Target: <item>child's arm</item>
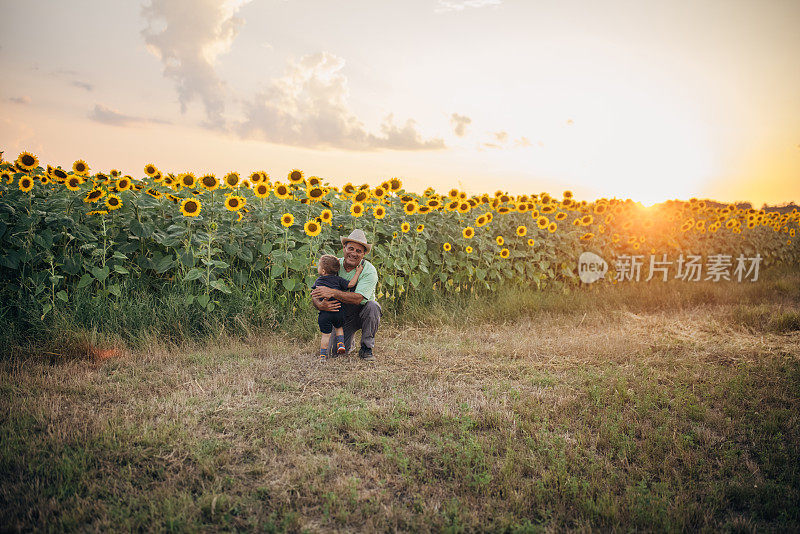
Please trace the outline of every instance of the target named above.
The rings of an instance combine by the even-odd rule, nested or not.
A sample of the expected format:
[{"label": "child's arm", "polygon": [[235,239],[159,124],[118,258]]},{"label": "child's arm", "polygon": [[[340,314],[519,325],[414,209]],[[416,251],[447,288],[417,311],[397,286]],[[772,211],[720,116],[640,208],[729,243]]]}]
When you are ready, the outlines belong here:
[{"label": "child's arm", "polygon": [[348,285],[348,289],[350,289],[354,288],[357,284],[359,276],[363,270],[364,266],[364,260],[362,260],[362,262],[356,267],[354,277],[349,281]]}]

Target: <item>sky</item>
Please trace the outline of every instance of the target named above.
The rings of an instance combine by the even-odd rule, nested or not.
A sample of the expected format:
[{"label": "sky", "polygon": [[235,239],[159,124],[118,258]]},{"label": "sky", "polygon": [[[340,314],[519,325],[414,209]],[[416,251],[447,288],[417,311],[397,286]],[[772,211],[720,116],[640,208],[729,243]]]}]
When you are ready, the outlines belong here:
[{"label": "sky", "polygon": [[70,166],[77,158],[86,160],[94,172],[117,168],[138,177],[148,162],[167,172],[223,173],[263,170],[280,181],[295,167],[340,186],[347,182],[375,184],[399,176],[408,190],[460,188],[474,194],[502,190],[518,194],[572,190],[578,198],[619,197],[650,203],[694,197],[761,204],[800,201],[800,7],[798,0],[558,0],[416,0],[394,1],[212,0],[0,0],[0,71],[0,149],[8,160],[27,149],[47,164]]}]

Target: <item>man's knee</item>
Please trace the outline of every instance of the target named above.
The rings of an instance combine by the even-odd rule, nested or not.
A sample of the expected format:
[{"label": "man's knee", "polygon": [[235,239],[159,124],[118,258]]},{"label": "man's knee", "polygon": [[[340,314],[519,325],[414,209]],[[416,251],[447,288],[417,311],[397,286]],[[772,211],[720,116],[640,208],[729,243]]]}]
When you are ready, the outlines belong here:
[{"label": "man's knee", "polygon": [[380,318],[382,311],[380,305],[375,301],[369,301],[364,305],[364,309],[362,311],[362,315],[365,316]]}]

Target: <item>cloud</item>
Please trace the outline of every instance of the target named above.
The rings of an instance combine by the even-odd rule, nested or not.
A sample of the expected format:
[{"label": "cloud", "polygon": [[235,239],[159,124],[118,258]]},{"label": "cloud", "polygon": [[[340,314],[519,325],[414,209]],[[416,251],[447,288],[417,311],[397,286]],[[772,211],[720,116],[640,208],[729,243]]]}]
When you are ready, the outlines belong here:
[{"label": "cloud", "polygon": [[226,87],[216,74],[214,65],[219,56],[228,51],[244,20],[235,15],[240,8],[251,0],[151,0],[150,4],[144,6],[142,12],[148,25],[142,32],[149,50],[162,62],[165,76],[175,80],[182,112],[186,111],[188,104],[198,98],[204,106],[208,126],[218,128],[226,126],[224,116]]},{"label": "cloud", "polygon": [[95,87],[91,84],[85,82],[79,81],[72,81],[71,84],[72,85],[79,88],[86,90],[87,92],[91,92],[94,88]]},{"label": "cloud", "polygon": [[123,114],[116,110],[110,108],[101,104],[97,104],[89,114],[88,117],[94,121],[109,125],[120,126],[131,126],[153,124],[171,124],[167,121],[156,119],[137,117]]},{"label": "cloud", "polygon": [[527,148],[533,146],[533,144],[528,137],[522,136],[512,140],[507,131],[490,132],[490,140],[481,143],[480,148],[496,149],[519,148]]},{"label": "cloud", "polygon": [[437,5],[434,11],[438,13],[458,11],[459,12],[467,9],[487,7],[496,7],[502,4],[502,0],[437,0]]},{"label": "cloud", "polygon": [[408,119],[401,127],[395,124],[393,115],[388,115],[381,124],[379,136],[368,132],[361,121],[354,115],[347,104],[348,90],[346,76],[341,72],[345,63],[343,59],[326,51],[304,56],[298,61],[289,63],[288,72],[282,77],[272,81],[266,89],[244,104],[245,119],[235,128],[242,137],[257,138],[276,143],[307,147],[322,147],[352,150],[371,150],[378,149],[415,150],[440,149],[445,147],[443,140],[438,138],[425,140],[417,129],[415,121]]},{"label": "cloud", "polygon": [[450,122],[454,129],[455,135],[459,137],[464,137],[466,133],[466,128],[473,121],[469,117],[453,113],[450,118]]},{"label": "cloud", "polygon": [[9,101],[13,103],[22,105],[26,105],[31,103],[31,99],[29,96],[23,95],[25,96],[17,97],[12,97],[8,98]]}]

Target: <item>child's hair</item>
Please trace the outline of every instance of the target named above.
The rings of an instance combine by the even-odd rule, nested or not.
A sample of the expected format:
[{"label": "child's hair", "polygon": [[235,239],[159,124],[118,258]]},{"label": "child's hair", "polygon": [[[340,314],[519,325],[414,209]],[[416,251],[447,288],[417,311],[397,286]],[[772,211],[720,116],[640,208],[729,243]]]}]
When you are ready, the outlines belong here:
[{"label": "child's hair", "polygon": [[324,272],[327,274],[338,274],[340,268],[340,264],[338,260],[335,256],[331,255],[324,255],[319,259],[319,264]]}]

